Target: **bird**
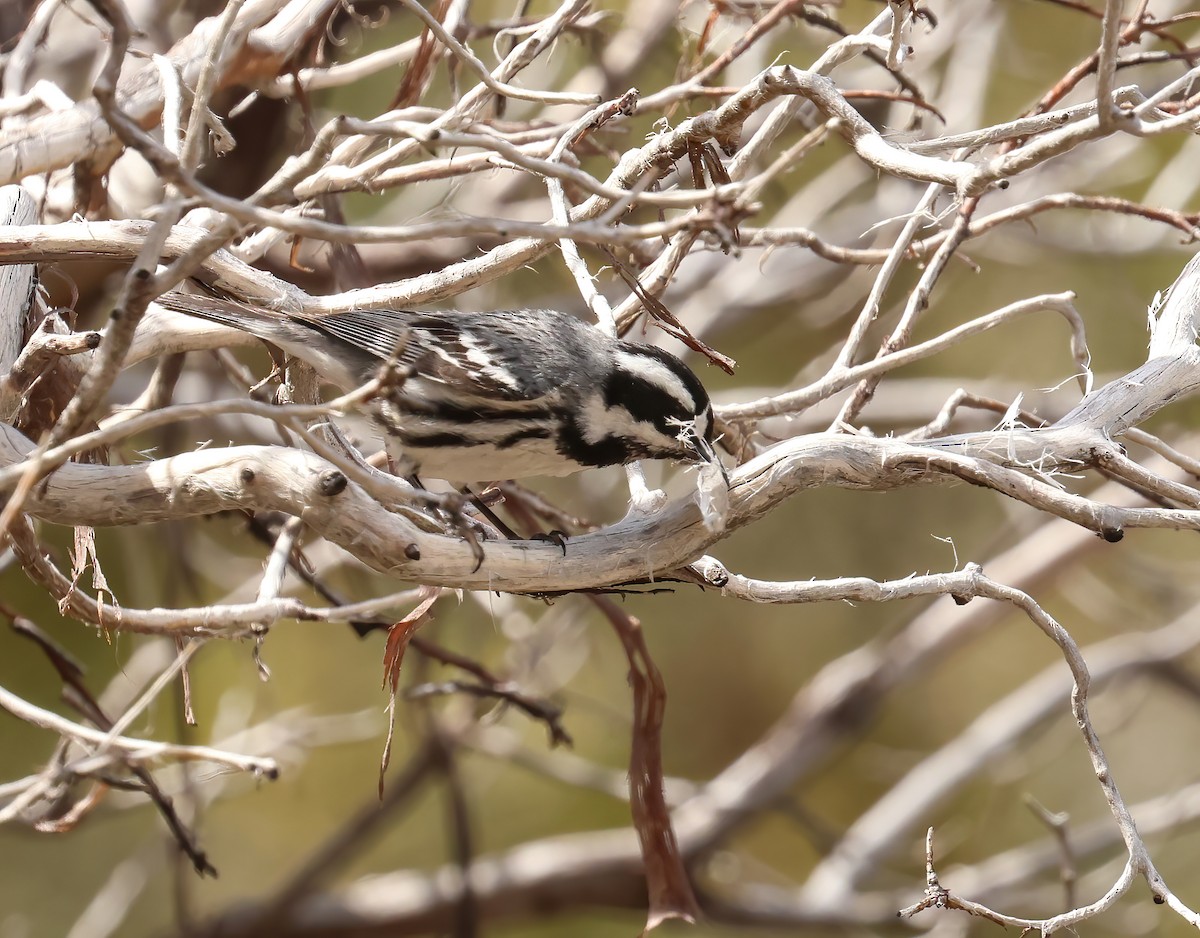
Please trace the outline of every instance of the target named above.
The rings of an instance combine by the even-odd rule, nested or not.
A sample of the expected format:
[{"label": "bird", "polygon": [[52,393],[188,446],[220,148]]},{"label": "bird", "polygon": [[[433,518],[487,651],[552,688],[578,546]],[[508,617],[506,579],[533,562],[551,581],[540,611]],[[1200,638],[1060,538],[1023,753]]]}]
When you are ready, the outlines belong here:
[{"label": "bird", "polygon": [[699,378],[681,359],[655,346],[618,339],[572,315],[551,308],[471,312],[360,308],[322,315],[261,309],[236,300],[174,291],[157,298],[165,308],[248,332],[312,366],[321,378],[345,390],[357,389],[391,366],[391,375],[369,406],[382,429],[386,448],[398,474],[460,483],[568,475],[581,470],[655,458],[723,468],[714,448],[714,421],[710,398]]}]

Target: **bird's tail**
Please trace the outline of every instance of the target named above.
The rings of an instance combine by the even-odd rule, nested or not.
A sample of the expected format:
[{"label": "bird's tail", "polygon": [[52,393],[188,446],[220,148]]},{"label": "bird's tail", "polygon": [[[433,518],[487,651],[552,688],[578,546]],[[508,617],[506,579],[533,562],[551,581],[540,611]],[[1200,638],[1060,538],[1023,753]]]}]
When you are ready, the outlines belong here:
[{"label": "bird's tail", "polygon": [[321,379],[348,390],[358,387],[375,374],[380,363],[377,356],[328,333],[317,320],[275,311],[259,309],[237,301],[203,294],[170,292],[159,297],[157,302],[167,309],[236,329],[276,345],[292,356],[306,362],[316,370]]},{"label": "bird's tail", "polygon": [[157,298],[156,302],[165,308],[244,331],[269,341],[278,340],[284,315],[271,313],[231,300],[202,294],[170,292]]}]

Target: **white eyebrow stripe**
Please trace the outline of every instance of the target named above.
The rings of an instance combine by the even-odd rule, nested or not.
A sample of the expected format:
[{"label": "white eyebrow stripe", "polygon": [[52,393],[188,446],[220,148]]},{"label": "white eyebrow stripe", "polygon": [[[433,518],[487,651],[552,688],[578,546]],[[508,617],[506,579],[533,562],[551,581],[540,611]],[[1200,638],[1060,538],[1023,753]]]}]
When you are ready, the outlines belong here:
[{"label": "white eyebrow stripe", "polygon": [[674,371],[658,359],[645,355],[640,355],[622,351],[616,353],[620,365],[624,370],[637,375],[649,384],[656,386],[680,402],[688,405],[694,412],[696,403],[692,393]]}]

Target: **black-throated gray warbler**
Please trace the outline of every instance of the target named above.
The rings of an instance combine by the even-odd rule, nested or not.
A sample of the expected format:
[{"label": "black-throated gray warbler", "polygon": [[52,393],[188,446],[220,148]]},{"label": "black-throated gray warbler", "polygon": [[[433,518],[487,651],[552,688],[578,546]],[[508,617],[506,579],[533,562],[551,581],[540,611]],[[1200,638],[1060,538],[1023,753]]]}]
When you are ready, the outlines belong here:
[{"label": "black-throated gray warbler", "polygon": [[375,377],[385,361],[397,364],[400,378],[382,392],[371,410],[385,431],[387,448],[401,472],[460,482],[569,474],[585,468],[623,464],[644,457],[719,464],[713,448],[713,417],[709,397],[696,375],[680,359],[656,347],[618,340],[570,315],[548,309],[475,313],[367,309],[317,316],[265,311],[228,300],[198,295],[166,294],[157,301],[165,307],[242,330],[270,342],[314,367],[321,378],[350,391]]}]

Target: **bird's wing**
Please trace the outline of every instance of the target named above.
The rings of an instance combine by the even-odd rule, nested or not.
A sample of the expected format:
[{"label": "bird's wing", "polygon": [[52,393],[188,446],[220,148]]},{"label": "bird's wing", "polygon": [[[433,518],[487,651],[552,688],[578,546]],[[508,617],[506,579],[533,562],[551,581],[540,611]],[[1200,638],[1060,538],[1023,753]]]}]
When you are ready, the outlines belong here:
[{"label": "bird's wing", "polygon": [[461,405],[494,407],[497,403],[545,405],[558,398],[560,389],[540,366],[537,350],[514,340],[506,329],[506,313],[429,313],[371,308],[306,319],[307,323],[382,360],[395,360],[400,366],[411,368],[412,380],[422,383],[422,395],[432,401],[440,398]]}]

